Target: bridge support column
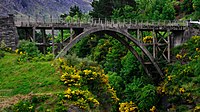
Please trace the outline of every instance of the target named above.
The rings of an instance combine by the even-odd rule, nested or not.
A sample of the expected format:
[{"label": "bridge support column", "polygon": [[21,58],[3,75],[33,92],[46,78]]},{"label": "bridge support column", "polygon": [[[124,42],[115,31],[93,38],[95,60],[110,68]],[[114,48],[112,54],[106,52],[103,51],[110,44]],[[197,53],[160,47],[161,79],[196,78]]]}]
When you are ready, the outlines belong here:
[{"label": "bridge support column", "polygon": [[170,64],[171,60],[171,43],[170,34],[170,30],[168,29],[167,31],[168,35],[167,39],[168,37],[168,61]]},{"label": "bridge support column", "polygon": [[52,52],[54,56],[55,54],[54,41],[54,27],[52,25]]},{"label": "bridge support column", "polygon": [[156,42],[157,44],[156,39],[155,31],[154,28],[152,32],[153,42],[153,57],[155,60],[156,56]]},{"label": "bridge support column", "polygon": [[170,54],[171,56],[170,50],[171,52],[171,43],[170,34],[170,30],[160,31],[157,30],[155,33],[156,33],[156,37],[157,41],[155,41],[156,46],[155,48],[156,52],[156,56],[158,60],[162,60],[164,59],[168,62],[172,61],[171,60],[170,57],[171,59]]},{"label": "bridge support column", "polygon": [[43,52],[45,55],[46,51],[46,33],[45,29],[41,29],[43,42]]},{"label": "bridge support column", "polygon": [[64,44],[63,33],[63,29],[61,29],[61,35],[62,47],[63,49]]},{"label": "bridge support column", "polygon": [[140,31],[141,30],[137,29],[137,38],[140,43]]},{"label": "bridge support column", "polygon": [[73,30],[74,29],[70,28],[70,43],[72,41],[73,37]]},{"label": "bridge support column", "polygon": [[33,38],[33,42],[35,42],[36,41],[35,36],[36,27],[34,25],[33,30],[33,34],[32,32],[33,36],[32,35]]}]

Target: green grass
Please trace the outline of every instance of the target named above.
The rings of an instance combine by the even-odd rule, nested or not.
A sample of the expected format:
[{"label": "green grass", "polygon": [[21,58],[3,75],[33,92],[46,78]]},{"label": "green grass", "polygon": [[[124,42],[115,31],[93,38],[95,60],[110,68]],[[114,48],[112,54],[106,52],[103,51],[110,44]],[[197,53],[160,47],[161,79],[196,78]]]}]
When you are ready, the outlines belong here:
[{"label": "green grass", "polygon": [[55,68],[51,66],[51,63],[53,62],[30,62],[22,63],[20,64],[16,61],[19,55],[16,54],[6,53],[5,57],[0,59],[0,96],[13,96],[17,94],[39,93],[53,93],[60,92],[64,91],[65,88],[60,80],[60,76],[57,74],[56,73]]}]

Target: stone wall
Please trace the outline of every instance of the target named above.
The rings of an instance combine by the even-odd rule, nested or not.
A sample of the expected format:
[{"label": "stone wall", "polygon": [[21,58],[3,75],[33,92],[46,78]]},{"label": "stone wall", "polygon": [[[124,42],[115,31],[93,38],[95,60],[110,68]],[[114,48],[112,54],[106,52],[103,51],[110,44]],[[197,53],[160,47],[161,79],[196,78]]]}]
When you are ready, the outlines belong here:
[{"label": "stone wall", "polygon": [[0,42],[3,41],[5,42],[6,46],[12,48],[12,50],[15,50],[18,42],[18,38],[17,29],[14,24],[14,16],[12,15],[7,16],[9,17],[0,17]]}]

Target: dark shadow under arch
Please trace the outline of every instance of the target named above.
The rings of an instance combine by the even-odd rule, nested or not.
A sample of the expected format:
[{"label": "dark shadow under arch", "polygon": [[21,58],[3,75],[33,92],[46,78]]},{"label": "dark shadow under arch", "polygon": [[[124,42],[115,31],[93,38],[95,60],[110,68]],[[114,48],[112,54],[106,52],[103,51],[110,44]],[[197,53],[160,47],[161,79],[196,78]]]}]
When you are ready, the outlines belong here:
[{"label": "dark shadow under arch", "polygon": [[[144,53],[150,60],[153,65],[154,66],[161,77],[163,76],[163,74],[161,70],[158,65],[153,58],[153,57],[148,50],[137,41],[137,39],[133,38],[126,30],[114,28],[100,27],[94,27],[96,28],[92,27],[94,28],[87,29],[77,36],[70,42],[65,46],[64,47],[56,57],[57,58],[62,57],[66,54],[68,50],[72,48],[78,41],[90,34],[92,34],[96,32],[104,31],[108,31],[112,32],[121,34],[122,35],[127,39],[132,42],[141,49]],[[134,49],[134,48],[130,46],[128,42],[127,42],[123,39],[119,37],[117,35],[113,37],[115,38],[128,48],[131,52],[138,60],[142,65],[144,68],[146,73],[149,75],[148,69],[145,67],[144,63],[141,58],[140,58],[138,54]]]}]

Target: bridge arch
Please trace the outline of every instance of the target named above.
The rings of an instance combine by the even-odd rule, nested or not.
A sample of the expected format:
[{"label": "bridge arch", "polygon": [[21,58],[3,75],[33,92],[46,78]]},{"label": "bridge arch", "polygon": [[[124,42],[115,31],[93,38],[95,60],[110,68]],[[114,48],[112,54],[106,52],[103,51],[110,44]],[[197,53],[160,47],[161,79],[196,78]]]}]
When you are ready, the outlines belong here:
[{"label": "bridge arch", "polygon": [[113,37],[116,39],[121,42],[124,46],[130,50],[131,52],[137,59],[142,65],[145,71],[148,75],[150,75],[149,72],[142,59],[135,50],[132,46],[130,46],[128,42],[116,35],[118,34],[115,33],[118,33],[124,36],[125,36],[125,38],[132,42],[141,49],[144,53],[150,60],[153,65],[154,66],[161,77],[163,76],[163,74],[157,63],[155,61],[152,55],[151,54],[144,46],[140,45],[139,41],[135,38],[134,38],[128,33],[126,29],[113,28],[105,27],[94,27],[92,28],[86,29],[81,33],[74,38],[65,46],[64,47],[59,53],[56,57],[56,58],[63,57],[67,52],[68,51],[79,41],[83,38],[90,34],[91,34],[102,31],[109,31],[114,33],[112,34],[117,34]]}]

